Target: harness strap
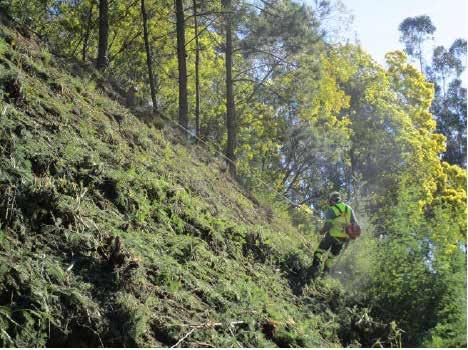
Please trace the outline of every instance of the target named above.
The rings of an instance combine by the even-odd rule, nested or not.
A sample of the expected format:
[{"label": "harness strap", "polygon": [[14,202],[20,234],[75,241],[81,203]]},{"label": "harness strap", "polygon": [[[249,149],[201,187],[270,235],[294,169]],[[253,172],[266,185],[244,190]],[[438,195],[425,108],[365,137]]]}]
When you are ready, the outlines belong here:
[{"label": "harness strap", "polygon": [[349,224],[348,219],[347,213],[348,211],[348,207],[345,203],[345,208],[343,212],[337,204],[336,204],[332,206],[336,208],[339,212],[341,214],[339,215],[344,217],[347,224]]}]

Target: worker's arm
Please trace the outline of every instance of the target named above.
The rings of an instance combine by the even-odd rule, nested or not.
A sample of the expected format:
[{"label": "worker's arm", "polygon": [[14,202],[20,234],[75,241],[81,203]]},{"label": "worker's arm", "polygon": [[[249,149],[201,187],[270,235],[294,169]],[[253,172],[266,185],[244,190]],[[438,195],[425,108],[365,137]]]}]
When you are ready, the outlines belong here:
[{"label": "worker's arm", "polygon": [[325,214],[326,223],[325,221],[325,223],[319,232],[322,234],[326,233],[331,229],[332,225],[333,224],[329,221],[335,218],[336,216],[335,212],[330,208],[329,208]]}]

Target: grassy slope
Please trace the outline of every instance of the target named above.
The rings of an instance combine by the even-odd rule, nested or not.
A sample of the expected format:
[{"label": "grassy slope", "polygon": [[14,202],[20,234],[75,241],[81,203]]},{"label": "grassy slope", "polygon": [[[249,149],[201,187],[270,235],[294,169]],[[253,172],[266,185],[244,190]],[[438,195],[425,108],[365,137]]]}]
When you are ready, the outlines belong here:
[{"label": "grassy slope", "polygon": [[[305,246],[301,233],[291,225],[287,212],[278,205],[268,209],[249,200],[223,172],[222,164],[209,160],[210,156],[196,146],[185,147],[167,126],[162,131],[142,123],[126,109],[103,94],[91,78],[71,76],[50,54],[3,26],[0,34],[0,346],[166,346],[174,344],[195,325],[219,322],[221,326],[209,326],[195,330],[181,345],[188,346],[336,346],[376,341],[365,332],[376,326],[369,322],[366,329],[356,323],[363,311],[358,308],[347,308],[345,293],[337,281],[329,280],[317,284],[300,295],[293,294],[295,276],[309,260],[310,248]],[[246,324],[229,327],[229,322],[242,320]]]}]

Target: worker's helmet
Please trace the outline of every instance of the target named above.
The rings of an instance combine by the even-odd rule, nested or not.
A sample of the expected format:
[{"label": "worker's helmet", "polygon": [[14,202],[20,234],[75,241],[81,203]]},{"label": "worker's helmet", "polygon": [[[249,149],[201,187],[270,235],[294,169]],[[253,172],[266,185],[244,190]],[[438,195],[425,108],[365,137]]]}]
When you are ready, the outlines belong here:
[{"label": "worker's helmet", "polygon": [[339,192],[336,191],[332,192],[329,196],[329,202],[333,203],[337,203],[341,201],[341,196]]}]

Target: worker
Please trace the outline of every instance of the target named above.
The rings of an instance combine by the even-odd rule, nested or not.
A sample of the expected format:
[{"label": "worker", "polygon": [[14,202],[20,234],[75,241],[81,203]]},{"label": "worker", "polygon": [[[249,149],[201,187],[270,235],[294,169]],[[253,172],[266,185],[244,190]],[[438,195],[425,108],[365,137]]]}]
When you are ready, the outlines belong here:
[{"label": "worker", "polygon": [[[313,262],[307,276],[307,280],[318,278],[322,261],[325,259],[323,273],[328,272],[335,260],[349,242],[350,238],[355,238],[352,232],[349,234],[349,227],[358,229],[360,235],[360,229],[358,225],[352,208],[346,204],[342,202],[341,197],[339,192],[332,192],[329,197],[329,207],[325,215],[326,222],[320,231],[321,234],[325,234],[320,243],[318,248],[315,252]],[[326,257],[328,249],[331,252]]]}]

